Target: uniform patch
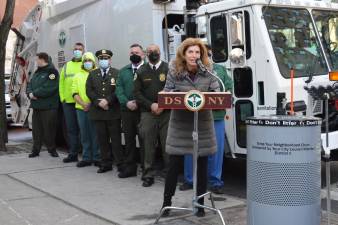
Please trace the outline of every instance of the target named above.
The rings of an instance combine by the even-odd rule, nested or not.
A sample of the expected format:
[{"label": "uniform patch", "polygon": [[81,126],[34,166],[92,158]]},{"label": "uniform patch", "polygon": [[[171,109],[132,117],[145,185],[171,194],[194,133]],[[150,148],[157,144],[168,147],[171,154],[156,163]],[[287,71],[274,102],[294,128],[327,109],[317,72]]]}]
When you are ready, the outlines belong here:
[{"label": "uniform patch", "polygon": [[115,85],[116,82],[114,77],[113,79],[112,77],[111,81],[111,85]]},{"label": "uniform patch", "polygon": [[56,77],[56,75],[54,74],[50,74],[49,77],[50,80],[54,80]]},{"label": "uniform patch", "polygon": [[159,79],[161,82],[165,81],[166,78],[165,73],[164,75],[163,73],[159,75]]},{"label": "uniform patch", "polygon": [[134,78],[134,82],[137,78],[137,73],[135,73],[134,76],[133,80]]}]

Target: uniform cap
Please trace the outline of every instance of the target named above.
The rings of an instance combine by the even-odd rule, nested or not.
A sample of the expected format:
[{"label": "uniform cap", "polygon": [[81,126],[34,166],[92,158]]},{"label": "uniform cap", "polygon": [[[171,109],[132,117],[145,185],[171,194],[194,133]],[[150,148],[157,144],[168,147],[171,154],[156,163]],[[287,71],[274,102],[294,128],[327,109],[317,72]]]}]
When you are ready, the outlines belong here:
[{"label": "uniform cap", "polygon": [[98,50],[95,54],[96,57],[99,58],[104,56],[106,57],[110,57],[110,59],[113,55],[112,51],[104,49],[100,50]]}]

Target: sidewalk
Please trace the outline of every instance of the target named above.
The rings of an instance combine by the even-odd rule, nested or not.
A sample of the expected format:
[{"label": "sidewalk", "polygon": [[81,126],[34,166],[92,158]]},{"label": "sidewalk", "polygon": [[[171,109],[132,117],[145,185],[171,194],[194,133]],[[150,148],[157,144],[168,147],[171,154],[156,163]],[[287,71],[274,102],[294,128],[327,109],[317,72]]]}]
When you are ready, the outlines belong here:
[{"label": "sidewalk", "polygon": [[[151,188],[143,188],[139,177],[124,179],[118,179],[116,170],[110,173],[96,174],[97,167],[76,168],[74,164],[63,164],[59,158],[51,158],[47,152],[42,152],[38,158],[29,159],[25,153],[0,156],[0,224],[46,225],[68,224],[95,225],[117,224],[124,225],[140,225],[153,224],[162,204],[163,182],[158,180]],[[227,224],[244,225],[245,213],[245,202],[226,195],[227,201],[216,201],[217,207],[222,208]],[[173,212],[171,217],[161,220],[161,224],[183,224],[219,224],[218,217],[210,213],[204,218],[200,219],[183,212]],[[181,207],[188,207],[191,201],[192,191],[183,192],[178,191],[172,203]]]},{"label": "sidewalk", "polygon": [[[154,223],[162,203],[163,187],[163,179],[157,179],[154,185],[148,189],[141,186],[140,176],[126,179],[118,179],[116,170],[103,174],[96,174],[97,168],[93,166],[84,168],[78,168],[74,164],[64,164],[61,159],[66,156],[60,152],[60,158],[53,158],[45,151],[41,152],[40,157],[32,159],[27,158],[32,143],[28,140],[11,141],[8,146],[9,152],[0,152],[0,225],[104,225],[149,225]],[[237,174],[231,171],[239,168],[232,168],[226,176],[227,182],[226,191],[232,195],[216,196],[216,206],[221,209],[226,225],[246,225],[245,183],[234,181]],[[160,225],[214,225],[221,224],[219,218],[209,211],[204,218],[197,218],[189,213],[181,212],[172,212],[170,217],[160,220]],[[332,214],[332,225],[338,225],[338,190],[335,185],[338,180],[338,162],[333,162],[332,167],[332,206],[334,214]],[[188,207],[191,203],[192,191],[177,191],[173,202],[173,206]],[[326,192],[323,188],[322,193],[322,205],[325,209],[325,198]],[[322,225],[327,225],[325,210],[322,214]],[[206,199],[207,204],[211,203]],[[325,174],[321,174],[324,179]],[[243,176],[245,180],[245,171]]]}]

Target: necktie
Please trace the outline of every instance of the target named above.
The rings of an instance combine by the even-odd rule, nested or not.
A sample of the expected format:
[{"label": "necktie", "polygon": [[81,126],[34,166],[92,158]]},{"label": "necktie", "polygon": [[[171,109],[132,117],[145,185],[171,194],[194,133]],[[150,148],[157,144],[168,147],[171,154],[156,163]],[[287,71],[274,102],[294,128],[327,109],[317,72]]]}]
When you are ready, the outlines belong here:
[{"label": "necktie", "polygon": [[153,66],[153,70],[155,71],[156,70],[156,66]]},{"label": "necktie", "polygon": [[135,74],[137,70],[137,68],[133,68],[133,74]]},{"label": "necktie", "polygon": [[107,70],[103,71],[103,79],[105,79],[107,74],[106,71]]}]

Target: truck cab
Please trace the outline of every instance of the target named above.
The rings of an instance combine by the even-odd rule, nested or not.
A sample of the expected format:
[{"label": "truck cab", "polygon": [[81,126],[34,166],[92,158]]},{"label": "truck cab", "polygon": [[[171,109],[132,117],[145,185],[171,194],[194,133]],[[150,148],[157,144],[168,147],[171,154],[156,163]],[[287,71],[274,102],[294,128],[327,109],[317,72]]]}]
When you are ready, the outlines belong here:
[{"label": "truck cab", "polygon": [[[225,0],[215,3],[207,4],[199,8],[196,18],[198,25],[198,36],[205,39],[213,48],[213,61],[226,67],[234,83],[233,92],[233,107],[227,111],[226,133],[228,142],[227,150],[232,157],[246,155],[246,128],[245,121],[247,117],[254,116],[275,114],[277,107],[277,96],[280,92],[285,95],[284,106],[288,106],[291,100],[291,75],[294,75],[294,103],[297,104],[298,114],[324,118],[323,101],[313,100],[303,87],[316,86],[326,87],[334,84],[329,79],[328,72],[338,70],[338,50],[337,46],[338,32],[338,4],[325,1],[295,0]],[[338,115],[334,105],[335,99],[330,99],[330,145],[331,150],[338,148]],[[325,141],[324,133],[321,140]]]}]

